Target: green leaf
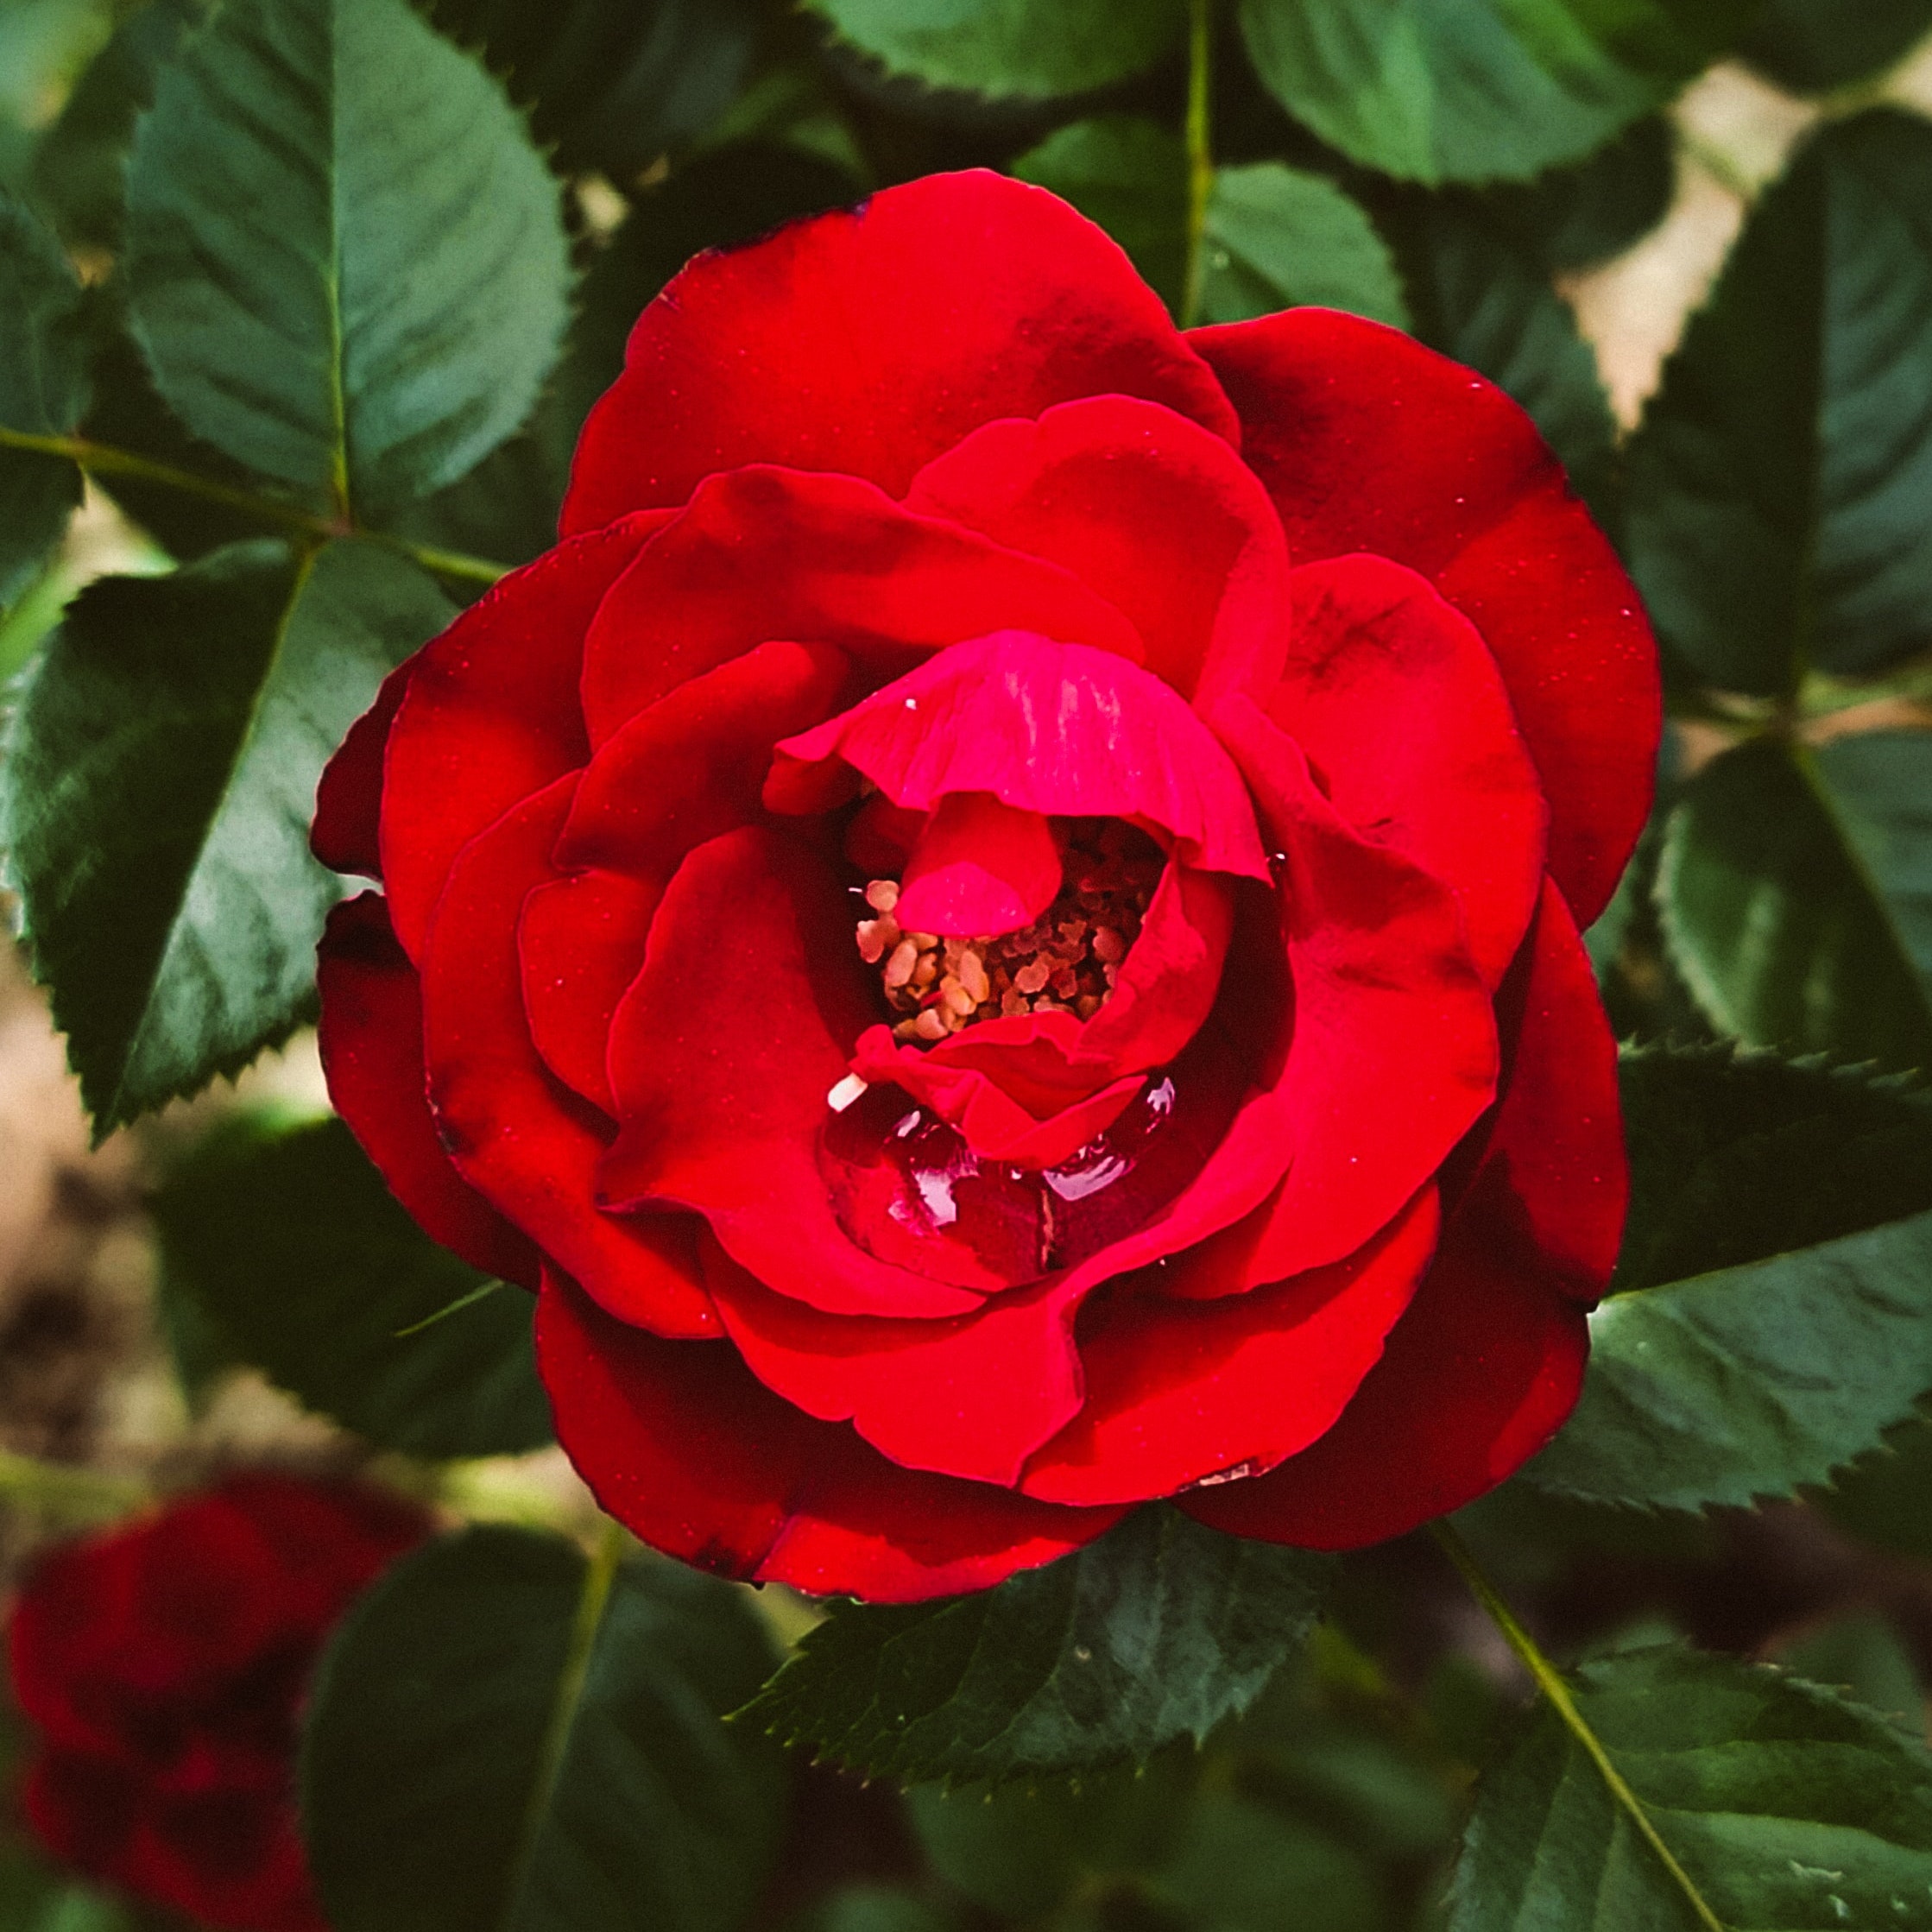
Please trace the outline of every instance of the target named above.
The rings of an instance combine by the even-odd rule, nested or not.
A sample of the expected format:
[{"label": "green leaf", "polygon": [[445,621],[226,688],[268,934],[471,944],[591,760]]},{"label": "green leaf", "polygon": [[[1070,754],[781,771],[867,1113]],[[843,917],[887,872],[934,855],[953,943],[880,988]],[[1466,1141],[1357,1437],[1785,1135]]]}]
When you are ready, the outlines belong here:
[{"label": "green leaf", "polygon": [[1656,893],[1672,963],[1713,1024],[1750,1045],[1824,1051],[1900,1068],[1932,1067],[1932,935],[1918,832],[1923,823],[1925,780],[1932,770],[1932,736],[1887,733],[1876,749],[1850,736],[1817,753],[1761,739],[1717,758],[1690,782],[1666,822]]},{"label": "green leaf", "polygon": [[1816,1499],[1816,1504],[1839,1527],[1870,1544],[1925,1562],[1932,1562],[1932,1426],[1919,1417],[1887,1432],[1879,1452],[1864,1459]]},{"label": "green leaf", "polygon": [[134,1932],[134,1920],[119,1900],[56,1871],[24,1847],[0,1846],[0,1932]]},{"label": "green leaf", "polygon": [[[0,427],[40,437],[71,434],[86,407],[91,345],[85,295],[60,246],[36,216],[9,196],[0,193]],[[0,446],[0,608],[10,604],[38,574],[80,499],[81,478],[78,466],[62,458]]]},{"label": "green leaf", "polygon": [[1206,322],[1235,322],[1291,306],[1309,304],[1343,309],[1400,327],[1408,326],[1409,313],[1390,252],[1360,205],[1327,180],[1272,161],[1217,170],[1207,213],[1202,309]]},{"label": "green leaf", "polygon": [[1694,318],[1628,451],[1632,499],[1626,555],[1664,640],[1710,685],[1768,697],[1794,692],[1809,668],[1864,676],[1923,646],[1932,578],[1932,128],[1914,115],[1883,109],[1826,127],[1757,205],[1707,307]]},{"label": "green leaf", "polygon": [[1616,431],[1594,352],[1578,332],[1574,312],[1557,294],[1537,248],[1472,196],[1442,196],[1417,209],[1410,223],[1405,259],[1419,333],[1431,346],[1487,375],[1524,406],[1569,470],[1573,483],[1602,519],[1613,512]]},{"label": "green leaf", "polygon": [[735,1588],[668,1562],[609,1563],[610,1543],[594,1568],[558,1538],[486,1526],[440,1540],[395,1565],[350,1613],[323,1659],[307,1716],[300,1781],[311,1865],[334,1932],[736,1932],[759,1895],[778,1847],[783,1814],[783,1765],[760,1739],[720,1723],[770,1668],[770,1645],[748,1599]]},{"label": "green leaf", "polygon": [[1923,1737],[1925,1699],[1910,1653],[1891,1619],[1875,1611],[1865,1610],[1836,1616],[1822,1626],[1809,1629],[1797,1642],[1780,1651],[1777,1660],[1784,1669],[1812,1682],[1827,1685],[1898,1722],[1910,1734]]},{"label": "green leaf", "polygon": [[598,170],[626,186],[661,155],[703,131],[737,96],[750,66],[761,24],[756,0],[551,0],[539,7],[515,0],[428,0],[429,16],[461,46],[478,47],[488,66],[502,77],[513,99],[530,109],[534,130],[565,174]]},{"label": "green leaf", "polygon": [[1569,1423],[1525,1474],[1536,1486],[1594,1501],[1686,1510],[1790,1494],[1868,1452],[1932,1385],[1932,1106],[1891,1086],[1851,1074],[1709,1050],[1626,1055],[1622,1085],[1633,1182],[1630,1223],[1611,1295],[1590,1316],[1591,1358],[1582,1397]]},{"label": "green leaf", "polygon": [[75,85],[56,120],[35,152],[31,180],[37,199],[48,209],[66,240],[77,244],[115,252],[123,240],[126,197],[126,163],[138,113],[151,104],[160,68],[174,55],[187,31],[206,16],[206,0],[148,0],[125,18]]},{"label": "green leaf", "polygon": [[1749,0],[1628,0],[1612,7],[1588,0],[1242,0],[1240,22],[1261,80],[1289,111],[1354,161],[1391,174],[1426,182],[1521,180],[1588,155],[1670,97],[1709,60],[1750,10]]},{"label": "green leaf", "polygon": [[[1406,327],[1407,311],[1391,254],[1361,206],[1324,178],[1271,162],[1218,170],[1207,212],[1202,304],[1203,319],[1212,323],[1243,319],[1298,304],[1331,306]],[[1187,161],[1180,140],[1157,123],[1112,115],[1063,127],[1013,163],[1014,174],[1059,194],[1119,241],[1142,275],[1174,309],[1180,303],[1187,254]]]},{"label": "green leaf", "polygon": [[873,1777],[956,1782],[1143,1760],[1174,1738],[1203,1736],[1222,1717],[1246,1708],[1304,1638],[1316,1615],[1333,1565],[1319,1556],[1223,1537],[1162,1506],[1140,1510],[1085,1550],[970,1596],[910,1606],[837,1605],[744,1714],[786,1740]]},{"label": "green leaf", "polygon": [[54,1008],[98,1133],[241,1066],[299,1023],[313,1004],[314,944],[342,884],[309,856],[306,837],[320,768],[387,672],[447,622],[450,604],[417,568],[366,540],[333,543],[305,562],[275,541],[235,546],[169,578],[100,579],[78,597],[23,685],[0,773],[0,832],[38,975],[53,989]]},{"label": "green leaf", "polygon": [[566,317],[569,268],[555,184],[495,82],[397,0],[230,0],[163,74],[137,130],[129,168],[128,282],[133,325],[162,395],[191,431],[313,502],[373,514],[453,482],[519,426],[554,360]]},{"label": "green leaf", "polygon": [[[1884,1719],[1828,1690],[1757,1667],[1671,1646],[1623,1653],[1585,1666],[1569,1683],[1578,1708],[1718,1921],[1756,1932],[1824,1932],[1836,1927],[1919,1932],[1932,1925],[1932,1756]],[[1699,1932],[1689,1902],[1613,1796],[1598,1769],[1548,1704],[1540,1704],[1505,1758],[1484,1776],[1455,1878],[1450,1932],[1506,1932],[1560,1927],[1566,1932]]]},{"label": "green leaf", "polygon": [[1183,0],[807,0],[846,42],[882,63],[889,73],[912,77],[931,87],[957,89],[988,96],[1040,99],[1074,95],[1109,85],[1154,65],[1178,39],[1184,16]]},{"label": "green leaf", "polygon": [[1137,117],[1112,115],[1076,122],[1059,129],[1012,162],[1014,175],[1057,193],[1106,230],[1126,251],[1140,275],[1174,310],[1179,307],[1185,277],[1188,165],[1184,147],[1178,136],[1158,123]]},{"label": "green leaf", "polygon": [[1904,56],[1932,28],[1932,0],[1765,0],[1740,50],[1746,59],[1781,85],[1801,93],[1820,93],[1848,85],[1880,72]]},{"label": "green leaf", "polygon": [[529,1297],[507,1285],[460,1306],[489,1280],[425,1236],[395,1201],[341,1121],[330,1118],[292,1127],[262,1116],[245,1116],[221,1128],[177,1167],[152,1202],[168,1291],[205,1310],[234,1353],[305,1403],[383,1447],[433,1458],[523,1452],[551,1440],[550,1407],[534,1369]]},{"label": "green leaf", "polygon": [[1670,124],[1663,116],[1644,117],[1578,166],[1550,171],[1528,185],[1495,187],[1481,193],[1481,205],[1487,219],[1556,274],[1589,268],[1619,255],[1651,230],[1664,217],[1675,191],[1676,144]]}]

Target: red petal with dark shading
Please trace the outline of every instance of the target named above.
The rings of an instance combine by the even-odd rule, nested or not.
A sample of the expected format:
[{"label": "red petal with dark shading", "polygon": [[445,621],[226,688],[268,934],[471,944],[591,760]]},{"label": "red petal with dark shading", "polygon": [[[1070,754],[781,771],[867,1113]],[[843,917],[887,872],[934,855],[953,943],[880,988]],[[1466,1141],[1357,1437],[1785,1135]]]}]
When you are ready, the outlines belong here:
[{"label": "red petal with dark shading", "polygon": [[503,812],[588,757],[577,695],[585,635],[605,594],[664,515],[636,517],[560,546],[502,580],[412,660],[412,675],[388,741],[382,814],[382,865],[397,937],[412,958],[419,959],[429,918],[458,852]]},{"label": "red petal with dark shading", "polygon": [[1550,806],[1550,865],[1580,925],[1588,925],[1607,903],[1649,811],[1662,709],[1656,649],[1634,588],[1525,412],[1493,384],[1394,330],[1335,311],[1307,308],[1193,331],[1189,338],[1215,369],[1243,419],[1245,458],[1268,488],[1297,564],[1367,551],[1417,570],[1474,622],[1497,660]]},{"label": "red petal with dark shading", "polygon": [[452,868],[431,925],[423,960],[424,1042],[431,1105],[442,1140],[461,1175],[621,1318],[676,1337],[717,1335],[717,1323],[696,1262],[692,1225],[682,1215],[615,1216],[599,1210],[593,1188],[609,1123],[552,1076],[538,1054],[525,1020],[517,929],[525,900],[534,887],[559,877],[547,857],[571,805],[578,780],[572,773],[537,792],[467,846]]},{"label": "red petal with dark shading", "polygon": [[683,503],[705,476],[759,461],[862,477],[900,496],[922,466],[980,425],[1001,417],[1029,417],[1080,396],[1119,394],[1160,401],[1234,442],[1240,433],[1225,396],[1115,243],[1055,196],[1001,175],[980,171],[928,177],[878,193],[857,209],[796,224],[753,248],[701,255],[645,310],[630,337],[624,372],[585,424],[560,522],[566,535],[603,524],[629,510]]},{"label": "red petal with dark shading", "polygon": [[1329,802],[1358,831],[1413,860],[1451,887],[1464,913],[1471,954],[1490,988],[1500,983],[1527,930],[1542,889],[1548,809],[1494,661],[1473,626],[1415,572],[1377,557],[1353,556],[1302,568],[1292,575],[1296,629],[1282,681],[1263,709],[1300,746]]},{"label": "red petal with dark shading", "polygon": [[353,724],[320,775],[310,846],[322,864],[338,873],[381,880],[380,827],[384,762],[390,730],[418,660],[413,656],[385,677],[374,703]]},{"label": "red petal with dark shading", "polygon": [[1575,1406],[1588,1348],[1582,1306],[1601,1291],[1614,1264],[1627,1186],[1615,1094],[1614,1048],[1566,906],[1552,887],[1526,955],[1521,989],[1506,988],[1506,1003],[1519,999],[1523,1016],[1506,1090],[1490,1127],[1484,1161],[1449,1222],[1438,1259],[1381,1359],[1333,1430],[1271,1474],[1187,1495],[1183,1506],[1202,1520],[1234,1533],[1309,1547],[1349,1548],[1386,1539],[1470,1501],[1510,1474],[1548,1441]]},{"label": "red petal with dark shading", "polygon": [[[1009,420],[987,425],[923,470],[906,498],[908,508],[946,515],[1002,543],[1065,566],[1127,614],[1145,641],[1146,668],[1187,697],[1206,704],[1238,676],[1253,690],[1268,687],[1289,634],[1288,554],[1279,520],[1260,482],[1225,440],[1170,409],[1121,395],[1059,405],[1035,420]],[[1196,692],[1210,658],[1216,667],[1208,691]]]},{"label": "red petal with dark shading", "polygon": [[1030,1461],[1022,1486],[1026,1493],[1056,1502],[1090,1505],[1163,1495],[1232,1469],[1265,1470],[1304,1448],[1332,1426],[1381,1354],[1386,1336],[1409,1304],[1429,1263],[1440,1220],[1436,1189],[1430,1185],[1381,1234],[1344,1262],[1245,1294],[1188,1304],[1157,1294],[1135,1295],[1128,1280],[1091,1303],[1079,1327],[1078,1348],[1086,1379],[1086,1400],[1076,1419]]},{"label": "red petal with dark shading", "polygon": [[1140,660],[1144,647],[1128,619],[1070,572],[938,518],[917,516],[862,479],[757,466],[710,478],[636,558],[597,613],[584,648],[581,711],[592,744],[600,746],[633,717],[692,679],[766,642],[782,640],[837,646],[878,678],[893,676],[940,648],[1005,626],[1020,626]]},{"label": "red petal with dark shading", "polygon": [[909,1601],[982,1588],[1069,1553],[1105,1531],[1124,1512],[1113,1508],[1072,1510],[1039,1503],[993,1486],[901,1469],[843,1426],[811,1420],[762,1386],[729,1344],[664,1342],[609,1318],[565,1280],[546,1274],[535,1328],[540,1370],[552,1401],[559,1441],[605,1509],[656,1549],[723,1575],[881,1601]]},{"label": "red petal with dark shading", "polygon": [[333,908],[319,949],[319,1051],[331,1101],[392,1191],[431,1237],[483,1272],[535,1288],[539,1260],[534,1245],[463,1179],[445,1153],[429,1110],[424,1068],[420,986],[417,972],[395,938],[382,895],[369,892]]}]

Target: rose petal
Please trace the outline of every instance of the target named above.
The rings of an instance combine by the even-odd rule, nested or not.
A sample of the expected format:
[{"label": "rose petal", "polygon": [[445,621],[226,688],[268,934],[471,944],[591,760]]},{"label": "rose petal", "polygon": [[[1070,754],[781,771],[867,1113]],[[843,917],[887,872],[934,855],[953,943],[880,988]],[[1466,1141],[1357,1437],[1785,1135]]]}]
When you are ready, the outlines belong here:
[{"label": "rose petal", "polygon": [[1472,956],[1490,988],[1499,984],[1527,929],[1541,892],[1548,811],[1493,660],[1473,626],[1415,572],[1377,557],[1352,556],[1302,568],[1292,578],[1297,628],[1282,681],[1263,709],[1302,748],[1327,799],[1357,830],[1412,859],[1450,887],[1463,911]]},{"label": "rose petal", "polygon": [[839,647],[877,676],[892,676],[938,648],[1013,623],[1139,660],[1144,647],[1127,618],[1063,568],[1001,546],[943,519],[913,515],[873,484],[857,478],[757,466],[708,477],[619,580],[591,624],[584,657],[581,710],[592,744],[600,745],[633,717],[691,679],[764,643],[783,638]]},{"label": "rose petal", "polygon": [[1497,387],[1394,330],[1330,310],[1304,308],[1191,332],[1189,338],[1215,369],[1244,420],[1244,456],[1270,490],[1292,555],[1301,564],[1365,551],[1416,569],[1474,623],[1498,663],[1550,806],[1550,865],[1580,925],[1588,925],[1607,903],[1649,811],[1662,710],[1655,647],[1634,589],[1525,413]]},{"label": "rose petal", "polygon": [[851,938],[848,900],[819,855],[767,829],[746,827],[698,847],[666,887],[653,924],[644,967],[616,1012],[608,1058],[622,1130],[600,1166],[599,1197],[620,1207],[654,1204],[702,1213],[728,1253],[768,1286],[832,1313],[943,1317],[977,1307],[977,1293],[880,1262],[854,1244],[835,1221],[816,1159],[817,1136],[830,1114],[827,1095],[845,1074],[854,1039],[878,1010]]},{"label": "rose petal", "polygon": [[1279,663],[1289,630],[1288,553],[1279,519],[1258,480],[1224,439],[1159,404],[1114,394],[1060,405],[1032,420],[990,422],[926,465],[906,497],[908,508],[946,515],[1004,544],[1065,566],[1126,613],[1145,640],[1147,669],[1192,699],[1210,658],[1218,667],[1203,704],[1238,675],[1265,689]]},{"label": "rose petal", "polygon": [[562,867],[611,867],[645,879],[666,880],[692,846],[762,816],[761,792],[776,741],[825,717],[849,669],[844,653],[829,646],[773,641],[695,677],[634,717],[601,745],[586,769],[555,857]]},{"label": "rose petal", "polygon": [[987,171],[925,178],[878,193],[858,209],[793,224],[748,249],[700,255],[643,313],[630,338],[624,374],[592,413],[579,445],[560,524],[566,535],[603,524],[629,509],[682,503],[705,476],[762,460],[862,477],[900,495],[921,466],[987,420],[1026,416],[1082,395],[1122,394],[1163,402],[1234,442],[1239,432],[1225,398],[1114,242],[1052,194]]},{"label": "rose petal", "polygon": [[1005,805],[988,792],[948,793],[928,818],[907,860],[895,917],[906,931],[969,937],[990,937],[1015,931],[1036,919],[1059,893],[1063,868],[1046,817]]},{"label": "rose petal", "polygon": [[420,985],[416,970],[394,937],[382,895],[367,892],[333,908],[319,949],[319,1051],[331,1101],[392,1192],[432,1237],[482,1271],[535,1288],[539,1260],[533,1244],[461,1178],[444,1151],[429,1110],[424,1068]]},{"label": "rose petal", "polygon": [[994,1487],[900,1468],[848,1429],[812,1420],[762,1387],[729,1345],[667,1342],[610,1320],[565,1280],[546,1275],[535,1325],[539,1366],[555,1411],[559,1440],[604,1508],[654,1547],[704,1568],[748,1580],[784,1582],[809,1592],[851,1594],[875,1601],[912,1601],[983,1588],[1078,1549],[1119,1520],[1121,1509],[1058,1509]]},{"label": "rose petal", "polygon": [[840,764],[862,773],[899,805],[931,811],[950,792],[989,793],[1018,809],[1045,814],[1118,817],[1169,834],[1188,866],[1265,880],[1269,876],[1246,790],[1233,763],[1210,731],[1171,687],[1116,654],[1015,630],[1003,630],[952,646],[824,724],[781,743],[766,791],[767,804],[779,812],[822,810]]},{"label": "rose petal", "polygon": [[1202,1520],[1234,1533],[1309,1547],[1351,1548],[1396,1536],[1474,1500],[1514,1471],[1548,1441],[1571,1411],[1580,1389],[1588,1342],[1582,1306],[1601,1291],[1614,1264],[1627,1184],[1614,1085],[1614,1049],[1567,907],[1553,887],[1546,894],[1520,986],[1505,988],[1523,1014],[1506,1089],[1487,1131],[1487,1155],[1448,1224],[1438,1259],[1377,1366],[1331,1431],[1271,1474],[1190,1494],[1183,1506]]},{"label": "rose petal", "polygon": [[354,723],[321,773],[311,832],[311,849],[323,864],[339,873],[381,880],[380,821],[384,762],[390,730],[418,660],[413,656],[386,676],[372,704]]},{"label": "rose petal", "polygon": [[660,887],[623,872],[591,869],[539,884],[524,900],[516,935],[524,1008],[533,1044],[552,1073],[609,1117],[614,1135],[616,1108],[606,1067],[607,1042],[615,1011],[641,965]]},{"label": "rose petal", "polygon": [[1263,1471],[1310,1444],[1331,1427],[1380,1354],[1385,1339],[1413,1297],[1433,1252],[1440,1219],[1436,1190],[1430,1185],[1362,1250],[1345,1261],[1244,1295],[1190,1304],[1115,1290],[1090,1305],[1077,1339],[1087,1395],[1078,1417],[1030,1461],[1020,1487],[1043,1500],[1087,1505],[1164,1495],[1232,1470]]},{"label": "rose petal", "polygon": [[694,1257],[694,1229],[682,1215],[615,1216],[598,1209],[593,1190],[609,1124],[549,1073],[537,1052],[525,1019],[516,930],[531,889],[559,877],[547,857],[571,805],[578,778],[571,773],[526,800],[466,846],[453,867],[431,924],[423,958],[424,1040],[431,1104],[443,1144],[464,1179],[560,1264],[571,1268],[590,1294],[618,1317],[673,1336],[716,1335],[718,1328]]},{"label": "rose petal", "polygon": [[414,667],[387,742],[381,836],[382,867],[397,937],[411,957],[419,960],[428,919],[458,850],[504,811],[587,758],[578,691],[585,633],[606,592],[665,515],[635,517],[562,546],[500,582],[411,660]]},{"label": "rose petal", "polygon": [[792,1297],[772,1293],[710,1244],[704,1254],[706,1281],[728,1333],[757,1380],[795,1407],[823,1422],[851,1422],[861,1437],[901,1467],[1008,1487],[1015,1485],[1029,1454],[1054,1435],[1082,1406],[1082,1376],[1070,1332],[1078,1302],[1055,1282],[992,1297],[973,1314],[943,1321],[906,1321],[826,1315]]}]

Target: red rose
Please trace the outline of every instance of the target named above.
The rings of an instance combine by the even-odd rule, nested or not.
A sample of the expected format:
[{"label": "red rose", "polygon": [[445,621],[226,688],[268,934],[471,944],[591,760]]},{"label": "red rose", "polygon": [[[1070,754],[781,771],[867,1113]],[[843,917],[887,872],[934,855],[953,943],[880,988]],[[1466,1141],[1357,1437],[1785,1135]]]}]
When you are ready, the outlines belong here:
[{"label": "red rose", "polygon": [[540,1286],[537,1342],[562,1442],[608,1510],[657,1547],[730,1574],[890,1600],[975,1588],[1078,1546],[1152,1497],[1246,1534],[1324,1547],[1375,1541],[1471,1499],[1524,1461],[1569,1411],[1625,1205],[1613,1046],[1576,931],[1602,907],[1647,810],[1659,709],[1651,641],[1628,582],[1522,411],[1487,382],[1385,326],[1313,309],[1180,335],[1109,240],[1050,194],[982,173],[920,181],[687,268],[637,323],[625,373],[589,420],[555,551],[504,582],[393,677],[323,781],[317,850],[386,886],[339,909],[323,947],[323,1053],[339,1109],[422,1224],[480,1266]]},{"label": "red rose", "polygon": [[81,1871],[211,1925],[242,1932],[327,1932],[311,1887],[296,1822],[292,1786],[299,1703],[317,1651],[350,1601],[394,1556],[420,1540],[426,1525],[413,1507],[356,1487],[253,1473],[96,1538],[54,1550],[31,1573],[13,1613],[9,1643],[15,1698],[41,1735],[23,1790],[28,1821],[53,1853]]}]

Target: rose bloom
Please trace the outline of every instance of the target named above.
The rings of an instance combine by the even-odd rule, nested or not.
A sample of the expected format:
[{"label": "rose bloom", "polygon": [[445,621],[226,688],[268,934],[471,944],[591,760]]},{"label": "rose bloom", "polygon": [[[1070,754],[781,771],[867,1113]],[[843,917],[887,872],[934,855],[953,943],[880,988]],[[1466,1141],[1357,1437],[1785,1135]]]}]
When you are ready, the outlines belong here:
[{"label": "rose bloom", "polygon": [[427,1526],[414,1507],[357,1487],[250,1473],[91,1540],[54,1550],[31,1572],[13,1613],[8,1643],[15,1700],[40,1734],[22,1796],[29,1825],[56,1858],[84,1872],[210,1925],[241,1932],[328,1932],[311,1886],[296,1822],[293,1785],[299,1703],[317,1651],[350,1601],[390,1559],[420,1540]]},{"label": "rose bloom", "polygon": [[730,1575],[892,1601],[978,1588],[1076,1548],[1149,1498],[1237,1533],[1322,1548],[1377,1541],[1471,1500],[1538,1449],[1571,1408],[1626,1205],[1613,1049],[1578,932],[1609,895],[1646,812],[1660,717],[1653,646],[1632,587],[1522,410],[1486,381],[1386,326],[1314,308],[1181,334],[1108,237],[1045,192],[980,173],[927,179],[690,265],[646,311],[578,447],[558,548],[508,578],[392,676],[324,778],[316,849],[384,887],[338,907],[322,948],[322,1051],[338,1108],[424,1228],[480,1267],[538,1287],[537,1350],[563,1444],[605,1507],[652,1545]]}]

